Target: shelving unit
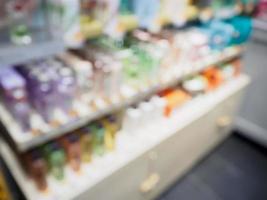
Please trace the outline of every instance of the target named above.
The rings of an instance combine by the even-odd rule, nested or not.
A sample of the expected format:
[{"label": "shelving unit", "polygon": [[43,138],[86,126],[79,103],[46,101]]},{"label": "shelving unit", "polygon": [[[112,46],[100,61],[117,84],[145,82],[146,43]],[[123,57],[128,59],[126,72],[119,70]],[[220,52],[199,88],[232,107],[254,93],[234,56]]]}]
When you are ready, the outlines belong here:
[{"label": "shelving unit", "polygon": [[215,52],[204,59],[200,62],[194,63],[186,68],[178,68],[177,73],[168,79],[163,79],[160,84],[154,85],[149,86],[139,91],[134,91],[131,96],[123,99],[119,102],[115,104],[108,105],[104,108],[96,111],[91,109],[83,105],[78,107],[78,113],[82,113],[79,117],[67,122],[61,126],[57,128],[50,127],[46,124],[39,129],[47,131],[45,131],[39,135],[35,135],[29,132],[25,133],[19,128],[10,115],[5,109],[3,105],[0,105],[0,117],[1,121],[6,128],[12,140],[16,146],[19,151],[23,152],[46,142],[53,139],[82,127],[86,125],[91,121],[99,118],[103,116],[129,106],[133,104],[141,101],[162,90],[178,84],[181,79],[186,77],[186,76],[194,74],[208,67],[233,59],[233,58],[241,56],[243,47],[239,46],[230,47],[221,52]]},{"label": "shelving unit", "polygon": [[[21,2],[0,6],[4,10],[0,22],[0,69],[11,67],[15,75],[21,76],[25,83],[9,86],[13,77],[4,71],[1,85],[4,95],[3,102],[0,101],[0,125],[3,129],[0,135],[0,155],[27,200],[73,200],[77,199],[118,200],[146,200],[153,199],[175,180],[180,177],[208,152],[222,141],[229,135],[242,94],[251,79],[240,72],[240,58],[243,54],[247,37],[242,37],[241,29],[228,19],[242,15],[237,3],[233,5],[213,4],[209,2],[154,2],[153,9],[149,3],[120,1],[97,2],[91,3],[73,0],[58,2]],[[23,111],[28,115],[25,124],[30,130],[24,131],[19,124]],[[79,58],[74,58],[58,57],[68,49]],[[110,37],[111,41],[100,38],[95,41],[92,48],[89,40],[103,35]],[[127,112],[121,119],[117,112],[122,110]],[[90,163],[85,162],[88,155],[93,157]],[[174,17],[170,14],[177,12],[176,7],[181,14]],[[63,176],[57,178],[55,172],[61,171]],[[254,28],[261,26],[260,22],[255,21]],[[96,155],[101,147],[103,156]],[[142,29],[132,35],[130,31]],[[8,103],[9,99],[14,99],[14,103]],[[19,112],[23,106],[28,108]],[[186,87],[190,81],[192,87]],[[233,38],[240,38],[238,42]],[[78,52],[71,51],[78,48]],[[76,94],[86,90],[83,94]]]},{"label": "shelving unit", "polygon": [[[83,164],[81,173],[77,174],[66,168],[67,174],[66,181],[62,182],[57,182],[49,177],[50,190],[45,193],[39,193],[35,188],[32,181],[26,176],[15,157],[13,152],[5,142],[1,140],[0,148],[0,152],[10,170],[26,197],[30,200],[38,199],[43,200],[62,199],[66,200],[75,199],[87,199],[96,197],[97,187],[104,186],[106,180],[113,176],[115,180],[119,173],[123,173],[122,171],[142,157],[159,145],[163,143],[175,135],[180,135],[182,130],[199,120],[217,107],[224,110],[221,103],[243,90],[250,80],[246,75],[241,75],[224,84],[218,89],[213,92],[195,98],[179,109],[174,113],[171,118],[163,120],[155,125],[146,128],[133,135],[122,132],[118,134],[117,143],[117,149],[113,152],[106,155],[100,158],[95,158],[92,163],[87,165]],[[126,191],[120,190],[120,198],[116,198],[117,186],[121,183],[119,181],[114,184],[114,190],[111,196],[107,193],[103,192],[99,194],[98,199],[120,199]],[[127,195],[132,192],[137,195],[141,195],[139,199],[143,199],[139,186],[138,188],[131,188],[132,191],[128,191]],[[229,108],[229,113],[235,112],[232,110],[236,107],[233,103],[231,99],[231,104],[227,104],[225,108]],[[130,199],[134,199],[137,196],[129,196]],[[199,143],[203,149],[206,145]],[[213,141],[213,136],[208,140]],[[131,183],[125,183],[126,187]],[[219,141],[223,139],[220,135]],[[211,126],[212,122],[206,126]],[[212,133],[214,136],[218,134]]]},{"label": "shelving unit", "polygon": [[32,60],[40,59],[50,57],[48,56],[53,56],[64,51],[64,46],[63,42],[59,39],[52,39],[50,40],[46,40],[33,43],[29,45],[20,46],[16,46],[9,44],[4,45],[2,46],[1,44],[0,53],[0,65],[1,67],[13,65],[20,64],[31,61]]}]

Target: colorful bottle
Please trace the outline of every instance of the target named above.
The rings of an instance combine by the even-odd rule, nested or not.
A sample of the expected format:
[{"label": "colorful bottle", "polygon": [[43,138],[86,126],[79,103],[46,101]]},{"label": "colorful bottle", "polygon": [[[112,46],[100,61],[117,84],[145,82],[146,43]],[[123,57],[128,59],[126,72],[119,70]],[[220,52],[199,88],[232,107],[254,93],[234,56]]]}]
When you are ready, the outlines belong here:
[{"label": "colorful bottle", "polygon": [[203,76],[208,80],[208,90],[213,90],[220,86],[221,85],[223,81],[223,77],[221,72],[218,68],[214,67],[212,67],[207,69],[202,72]]},{"label": "colorful bottle", "polygon": [[105,128],[104,128],[102,123],[98,122],[93,123],[95,124],[90,125],[90,129],[92,130],[93,136],[93,150],[94,154],[98,155],[99,156],[103,156],[105,152]]},{"label": "colorful bottle", "polygon": [[161,96],[165,98],[167,103],[165,109],[165,116],[168,117],[169,117],[176,108],[182,105],[190,99],[190,95],[181,89],[168,89],[170,90],[163,91],[161,95]]},{"label": "colorful bottle", "polygon": [[10,25],[10,37],[12,42],[17,45],[27,45],[31,43],[32,42],[32,38],[30,30],[31,15],[35,5],[34,1],[28,1],[30,0],[26,1],[9,1],[6,6],[7,8],[7,12],[11,22]]},{"label": "colorful bottle", "polygon": [[62,142],[66,153],[67,159],[68,162],[71,168],[75,171],[80,171],[81,161],[81,148],[79,135],[74,133],[74,134],[67,135],[67,136],[62,139]]},{"label": "colorful bottle", "polygon": [[19,124],[22,128],[24,130],[28,130],[30,127],[30,122],[29,122],[31,110],[28,99],[28,94],[26,88],[26,83],[24,78],[12,68],[3,68],[0,72],[0,83],[1,95],[4,101],[5,105]]},{"label": "colorful bottle", "polygon": [[84,128],[80,130],[80,137],[81,137],[80,141],[81,145],[82,161],[86,163],[91,162],[92,158],[93,148],[93,136],[91,130],[88,128]]},{"label": "colorful bottle", "polygon": [[113,115],[110,115],[108,116],[102,120],[103,126],[104,124],[105,132],[105,146],[108,151],[111,151],[115,149],[116,135],[120,128],[119,120],[117,116]]},{"label": "colorful bottle", "polygon": [[43,191],[47,189],[48,185],[46,178],[48,169],[47,170],[47,165],[44,158],[39,150],[34,150],[27,155],[28,159],[27,158],[28,164],[28,170],[35,183],[36,187],[40,190]]},{"label": "colorful bottle", "polygon": [[59,144],[60,143],[54,142],[53,143],[47,144],[44,148],[45,153],[47,161],[49,166],[49,170],[54,178],[60,181],[63,181],[65,176],[65,169],[66,157],[64,151]]}]

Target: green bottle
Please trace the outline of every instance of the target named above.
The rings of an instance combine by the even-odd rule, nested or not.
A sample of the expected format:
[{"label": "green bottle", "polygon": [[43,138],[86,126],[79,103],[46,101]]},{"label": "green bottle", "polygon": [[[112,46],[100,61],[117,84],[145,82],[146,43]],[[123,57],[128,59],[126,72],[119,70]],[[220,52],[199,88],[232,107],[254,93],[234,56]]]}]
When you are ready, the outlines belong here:
[{"label": "green bottle", "polygon": [[54,177],[56,179],[60,181],[64,180],[64,170],[66,159],[66,157],[64,151],[60,146],[58,143],[54,142],[45,146],[45,153],[46,157],[49,167],[51,173]]},{"label": "green bottle", "polygon": [[102,123],[98,122],[93,123],[95,124],[90,125],[90,129],[92,130],[93,136],[93,153],[99,156],[103,156],[105,152],[105,128],[104,128]]}]

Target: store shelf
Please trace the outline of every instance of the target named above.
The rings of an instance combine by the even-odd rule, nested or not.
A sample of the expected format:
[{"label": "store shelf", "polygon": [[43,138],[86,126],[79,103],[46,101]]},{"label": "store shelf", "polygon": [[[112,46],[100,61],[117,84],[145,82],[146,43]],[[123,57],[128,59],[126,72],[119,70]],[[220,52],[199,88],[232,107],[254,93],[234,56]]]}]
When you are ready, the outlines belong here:
[{"label": "store shelf", "polygon": [[225,50],[221,53],[217,52],[204,59],[200,62],[195,63],[185,68],[177,68],[179,69],[176,73],[172,73],[172,77],[166,77],[162,79],[160,84],[148,86],[148,87],[138,91],[134,91],[130,96],[124,98],[117,102],[112,104],[106,105],[101,109],[96,110],[90,109],[87,107],[81,106],[78,113],[81,113],[79,117],[65,122],[65,123],[57,128],[55,128],[46,124],[40,124],[41,130],[45,130],[40,134],[35,136],[33,133],[29,132],[26,133],[21,130],[13,119],[3,105],[0,105],[0,117],[1,121],[7,130],[12,140],[15,144],[18,150],[19,151],[23,152],[46,142],[53,139],[82,127],[86,125],[91,121],[99,118],[103,116],[124,108],[141,101],[149,97],[157,92],[175,85],[183,78],[187,76],[198,72],[208,67],[234,58],[241,55],[242,51],[242,47],[230,47]]},{"label": "store shelf", "polygon": [[126,166],[132,161],[143,155],[172,136],[199,119],[212,110],[225,100],[244,88],[249,82],[249,78],[245,75],[240,75],[240,76],[226,83],[215,91],[195,98],[190,101],[182,107],[175,111],[170,119],[162,119],[162,121],[142,129],[143,130],[136,130],[136,134],[133,135],[125,132],[118,133],[117,142],[115,151],[100,158],[98,157],[93,159],[93,162],[87,165],[83,164],[81,172],[77,174],[66,168],[67,176],[65,182],[57,182],[50,177],[49,180],[50,190],[44,194],[37,191],[31,180],[27,177],[17,161],[13,152],[5,142],[1,140],[0,148],[0,152],[10,170],[26,197],[30,200],[40,199],[41,200],[47,200],[58,199],[67,200],[76,199],[84,195],[84,197],[90,193],[94,187],[105,179],[109,177],[114,173]]},{"label": "store shelf", "polygon": [[64,45],[63,41],[59,40],[54,40],[50,39],[52,40],[47,40],[33,43],[29,45],[15,46],[17,45],[7,44],[1,44],[0,42],[0,65],[1,67],[13,65],[22,64],[29,61],[48,57],[60,53],[64,51]]},{"label": "store shelf", "polygon": [[263,31],[267,32],[267,20],[259,19],[261,18],[257,18],[253,20],[253,27],[254,29]]},{"label": "store shelf", "polygon": [[234,17],[240,14],[241,12],[234,8],[224,8],[220,9],[220,10],[216,12],[214,17],[217,19],[229,19]]}]

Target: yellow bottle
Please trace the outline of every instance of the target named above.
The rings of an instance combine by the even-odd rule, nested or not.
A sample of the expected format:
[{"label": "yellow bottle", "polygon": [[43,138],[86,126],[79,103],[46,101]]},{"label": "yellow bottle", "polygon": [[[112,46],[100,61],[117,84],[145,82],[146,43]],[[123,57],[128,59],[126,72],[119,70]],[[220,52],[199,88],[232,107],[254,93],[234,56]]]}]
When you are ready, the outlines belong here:
[{"label": "yellow bottle", "polygon": [[1,166],[0,168],[0,199],[3,200],[11,200],[11,197],[6,184],[5,181],[4,177],[1,171]]},{"label": "yellow bottle", "polygon": [[92,158],[93,146],[93,140],[92,142],[93,138],[91,132],[90,134],[90,129],[86,128],[85,128],[81,130],[81,140],[80,138],[81,146],[82,158],[82,162],[86,162],[87,163],[91,162]]},{"label": "yellow bottle", "polygon": [[112,151],[115,149],[116,135],[117,131],[118,133],[119,127],[118,121],[115,115],[110,115],[102,120],[102,122],[105,128],[105,146],[108,151]]}]

